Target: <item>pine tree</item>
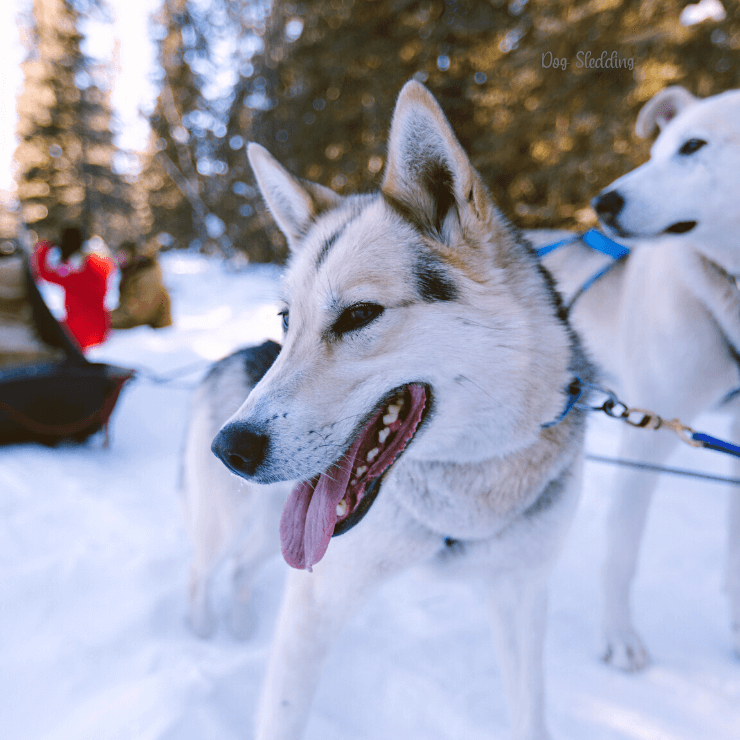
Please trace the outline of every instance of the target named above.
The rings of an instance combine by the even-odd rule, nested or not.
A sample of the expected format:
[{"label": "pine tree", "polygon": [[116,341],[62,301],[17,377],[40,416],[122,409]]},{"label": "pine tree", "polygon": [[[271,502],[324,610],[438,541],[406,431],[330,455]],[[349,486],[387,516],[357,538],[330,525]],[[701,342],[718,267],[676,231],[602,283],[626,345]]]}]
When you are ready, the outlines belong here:
[{"label": "pine tree", "polygon": [[[161,30],[160,52],[161,90],[151,119],[152,143],[141,181],[147,191],[152,217],[150,236],[169,246],[196,248],[229,256],[239,251],[257,262],[272,261],[282,256],[283,245],[278,236],[275,246],[265,242],[260,232],[253,236],[255,220],[247,217],[253,213],[243,194],[256,195],[256,190],[243,181],[250,176],[244,148],[244,137],[229,134],[231,110],[241,103],[234,101],[246,88],[238,86],[222,90],[220,97],[213,95],[214,80],[227,68],[248,68],[249,46],[255,40],[254,27],[263,23],[268,10],[267,3],[235,4],[229,0],[211,0],[207,3],[192,4],[187,0],[166,0],[155,21]],[[225,45],[232,47],[231,57],[225,62],[220,56]],[[252,234],[242,227],[246,224],[252,228]]]},{"label": "pine tree", "polygon": [[155,109],[150,117],[152,136],[149,158],[142,176],[143,185],[148,192],[148,202],[153,216],[152,235],[168,234],[175,246],[187,247],[197,240],[202,244],[208,235],[206,228],[208,209],[203,199],[202,177],[197,170],[197,141],[188,127],[190,116],[200,110],[201,97],[198,79],[186,59],[194,52],[194,44],[186,45],[183,35],[196,37],[195,26],[189,12],[187,0],[165,0],[157,20],[162,29],[163,37],[160,44],[161,86]]},{"label": "pine tree", "polygon": [[78,223],[89,236],[96,234],[114,245],[131,232],[129,218],[132,212],[127,184],[114,169],[115,146],[110,128],[112,116],[104,76],[81,51],[80,13],[70,0],[33,0],[33,16],[26,41],[28,57],[23,64],[25,83],[18,100],[18,132],[20,141],[15,156],[18,167],[17,184],[23,220],[36,237],[55,239],[63,223]]}]

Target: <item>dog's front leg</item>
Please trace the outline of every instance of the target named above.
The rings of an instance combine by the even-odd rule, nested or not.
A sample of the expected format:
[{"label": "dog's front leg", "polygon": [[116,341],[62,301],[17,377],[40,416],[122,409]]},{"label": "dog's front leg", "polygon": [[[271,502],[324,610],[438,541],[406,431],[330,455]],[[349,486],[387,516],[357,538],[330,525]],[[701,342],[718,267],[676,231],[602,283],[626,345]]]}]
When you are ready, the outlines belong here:
[{"label": "dog's front leg", "polygon": [[550,740],[544,721],[543,648],[546,625],[547,603],[547,589],[546,580],[549,572],[516,572],[506,576],[492,578],[487,581],[488,604],[495,644],[511,714],[513,740]]},{"label": "dog's front leg", "polygon": [[699,256],[700,269],[692,271],[687,284],[708,309],[721,328],[724,335],[731,346],[735,348],[740,347],[740,293],[736,279],[709,259]]},{"label": "dog's front leg", "polygon": [[328,598],[326,591],[329,584],[323,582],[318,566],[314,573],[293,570],[289,573],[267,671],[258,717],[256,739],[261,740],[297,740],[302,737],[313,697],[325,659],[348,615],[352,605],[341,591],[337,593],[337,598]]},{"label": "dog's front leg", "polygon": [[[602,634],[602,660],[626,671],[640,670],[647,664],[648,656],[641,640],[632,625],[630,606],[630,590],[636,571],[641,542],[652,497],[659,480],[659,475],[638,470],[631,470],[618,476],[607,521],[607,550],[603,573]],[[663,464],[677,444],[676,438],[668,434],[654,434],[648,438],[643,430],[624,429],[619,457],[631,460],[642,460],[655,464]]]},{"label": "dog's front leg", "polygon": [[323,560],[315,566],[313,573],[294,570],[289,573],[270,657],[257,722],[256,740],[299,740],[302,736],[325,659],[348,619],[383,582],[414,564],[431,556],[440,546],[439,538],[420,527],[388,501],[387,492],[381,491],[379,499],[362,522],[351,531],[332,541]]}]

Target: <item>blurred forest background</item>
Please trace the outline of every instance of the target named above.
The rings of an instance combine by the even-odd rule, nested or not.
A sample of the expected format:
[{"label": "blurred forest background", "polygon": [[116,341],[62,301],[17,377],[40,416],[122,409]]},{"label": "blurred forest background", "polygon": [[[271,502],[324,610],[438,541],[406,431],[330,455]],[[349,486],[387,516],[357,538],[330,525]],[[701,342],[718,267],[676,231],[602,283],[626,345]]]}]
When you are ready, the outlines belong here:
[{"label": "blurred forest background", "polygon": [[[703,0],[700,6],[683,0],[317,0],[302,2],[246,0],[164,0],[150,26],[159,46],[158,99],[149,117],[152,138],[134,168],[124,166],[115,145],[110,101],[111,71],[81,52],[81,19],[109,12],[103,0],[33,0],[19,24],[28,55],[23,65],[25,84],[18,101],[17,203],[6,202],[0,214],[0,236],[57,237],[61,224],[74,220],[115,248],[124,240],[135,239],[147,249],[188,248],[261,262],[285,260],[286,248],[257,194],[244,150],[247,140],[262,143],[293,172],[344,193],[377,187],[384,163],[386,138],[394,101],[403,83],[414,76],[432,89],[501,208],[519,227],[586,227],[594,222],[587,202],[601,187],[647,159],[650,143],[636,138],[633,125],[640,107],[663,86],[680,84],[702,97],[740,86],[740,6],[733,0]],[[635,60],[633,69],[578,69],[578,52]],[[568,59],[568,68],[543,67],[542,55]]]}]

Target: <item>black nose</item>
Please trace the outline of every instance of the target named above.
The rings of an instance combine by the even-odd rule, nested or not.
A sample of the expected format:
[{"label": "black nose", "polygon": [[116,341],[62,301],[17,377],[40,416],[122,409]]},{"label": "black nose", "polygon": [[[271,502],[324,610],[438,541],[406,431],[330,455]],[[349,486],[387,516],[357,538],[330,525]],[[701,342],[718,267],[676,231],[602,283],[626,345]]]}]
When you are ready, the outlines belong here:
[{"label": "black nose", "polygon": [[222,428],[215,438],[211,446],[213,453],[233,472],[245,478],[251,478],[264,461],[266,456],[270,438],[259,429],[244,423],[232,422]]},{"label": "black nose", "polygon": [[625,202],[623,197],[615,190],[603,192],[592,201],[592,205],[601,221],[607,224],[612,224],[615,219],[624,207]]}]

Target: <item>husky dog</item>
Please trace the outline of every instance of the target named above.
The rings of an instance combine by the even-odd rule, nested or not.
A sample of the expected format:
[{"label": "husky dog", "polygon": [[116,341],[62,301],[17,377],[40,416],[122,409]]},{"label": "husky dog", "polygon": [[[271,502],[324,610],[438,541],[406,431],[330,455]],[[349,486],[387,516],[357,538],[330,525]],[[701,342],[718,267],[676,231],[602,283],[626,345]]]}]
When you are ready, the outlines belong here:
[{"label": "husky dog", "polygon": [[[740,90],[700,100],[681,87],[669,87],[658,93],[641,109],[635,129],[644,138],[660,128],[648,162],[615,181],[594,199],[593,205],[606,229],[616,237],[635,241],[632,253],[579,298],[572,311],[572,323],[625,402],[654,411],[665,418],[678,418],[687,425],[703,411],[722,405],[734,415],[733,440],[740,442],[740,413],[731,396],[740,386],[740,153]],[[604,572],[603,636],[605,660],[627,671],[645,666],[647,653],[631,624],[629,593],[650,501],[658,480],[657,475],[622,471],[609,518],[607,554]],[[725,586],[729,596],[734,648],[740,658],[740,494],[736,489],[731,492]],[[545,259],[566,297],[600,259],[583,245],[558,249]],[[620,454],[624,458],[663,464],[679,442],[672,433],[625,429]]]},{"label": "husky dog", "polygon": [[[232,414],[213,442],[213,450],[230,470],[248,481],[243,497],[266,496],[263,487],[289,484],[279,525],[281,552],[291,565],[258,715],[256,737],[260,740],[296,740],[301,737],[324,659],[346,621],[381,583],[415,564],[426,564],[449,576],[481,580],[485,585],[516,740],[545,740],[542,651],[546,618],[546,583],[578,501],[585,415],[574,401],[574,382],[589,383],[593,372],[565,318],[550,278],[530,249],[498,212],[432,95],[413,80],[403,88],[393,115],[386,168],[380,193],[342,197],[324,187],[292,177],[264,148],[252,143],[247,151],[262,194],[292,249],[285,281],[282,349],[269,369],[246,396],[255,374],[243,372],[239,358],[228,360],[205,385],[192,421]],[[227,498],[240,495],[229,480],[201,472],[198,507],[222,507],[220,488],[230,485]],[[218,411],[208,388],[218,381]]]}]

